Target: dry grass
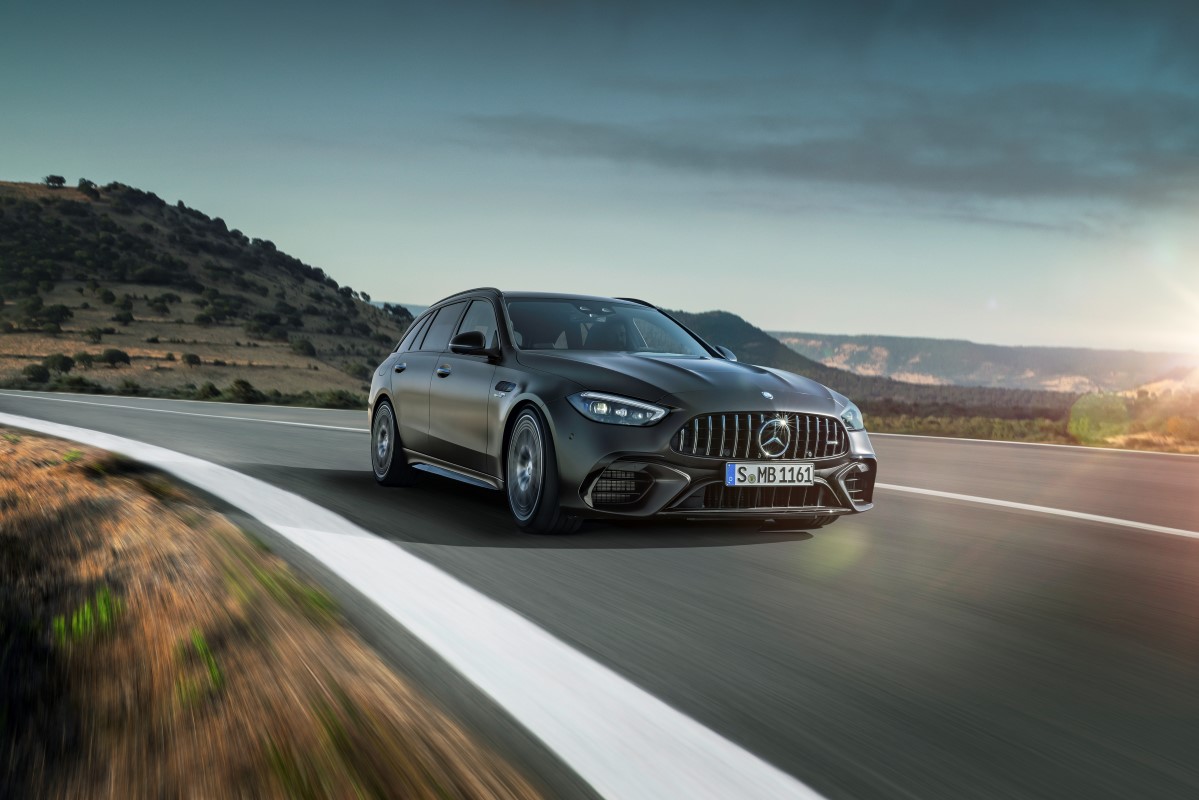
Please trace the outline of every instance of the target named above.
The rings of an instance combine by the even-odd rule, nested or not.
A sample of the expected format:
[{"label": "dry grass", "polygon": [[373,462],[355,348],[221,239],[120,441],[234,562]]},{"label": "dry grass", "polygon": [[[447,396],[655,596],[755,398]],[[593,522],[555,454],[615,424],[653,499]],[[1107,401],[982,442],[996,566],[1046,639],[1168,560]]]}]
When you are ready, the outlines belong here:
[{"label": "dry grass", "polygon": [[531,797],[535,793],[524,779],[397,677],[341,623],[331,601],[224,519],[154,472],[90,449],[0,429],[0,714],[0,797]]}]

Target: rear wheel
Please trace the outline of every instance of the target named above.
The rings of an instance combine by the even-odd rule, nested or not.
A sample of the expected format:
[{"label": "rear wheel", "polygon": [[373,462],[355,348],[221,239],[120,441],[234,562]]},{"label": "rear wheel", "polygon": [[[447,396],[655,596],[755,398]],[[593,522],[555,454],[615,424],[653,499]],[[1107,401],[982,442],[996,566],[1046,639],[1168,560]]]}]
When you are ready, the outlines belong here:
[{"label": "rear wheel", "polygon": [[515,523],[527,532],[543,534],[569,533],[577,529],[581,523],[577,518],[565,514],[558,503],[559,481],[555,450],[542,417],[536,409],[530,407],[520,411],[512,424],[505,460],[505,483],[509,506]]},{"label": "rear wheel", "polygon": [[416,478],[416,471],[408,465],[400,443],[393,409],[389,401],[383,401],[375,411],[371,431],[371,455],[374,478],[379,484],[387,486],[408,486],[413,484]]}]

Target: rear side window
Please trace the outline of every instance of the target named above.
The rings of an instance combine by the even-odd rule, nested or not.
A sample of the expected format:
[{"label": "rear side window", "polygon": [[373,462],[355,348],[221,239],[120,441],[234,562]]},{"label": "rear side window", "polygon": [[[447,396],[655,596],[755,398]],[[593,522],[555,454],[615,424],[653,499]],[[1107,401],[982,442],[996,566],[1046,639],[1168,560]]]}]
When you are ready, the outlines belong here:
[{"label": "rear side window", "polygon": [[431,323],[427,326],[428,330],[424,337],[419,349],[423,351],[435,351],[440,352],[446,349],[452,332],[458,321],[466,301],[462,301],[442,307],[437,312]]},{"label": "rear side window", "polygon": [[491,303],[485,300],[473,300],[470,305],[457,332],[479,331],[483,333],[488,347],[493,347],[496,343],[497,322],[495,313]]},{"label": "rear side window", "polygon": [[412,348],[413,343],[427,325],[431,315],[427,315],[415,321],[410,327],[408,331],[403,338],[397,348],[397,352],[406,352]]}]

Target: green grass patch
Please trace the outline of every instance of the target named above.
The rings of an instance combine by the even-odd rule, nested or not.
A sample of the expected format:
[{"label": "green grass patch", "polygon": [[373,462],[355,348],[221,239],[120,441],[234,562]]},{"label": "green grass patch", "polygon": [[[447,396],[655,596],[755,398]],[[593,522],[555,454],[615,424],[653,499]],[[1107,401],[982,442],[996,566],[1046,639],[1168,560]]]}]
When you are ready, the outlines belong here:
[{"label": "green grass patch", "polygon": [[93,598],[88,599],[70,614],[59,615],[53,618],[52,627],[56,642],[61,646],[91,638],[97,634],[110,631],[124,610],[124,603],[118,598],[113,596],[108,587],[102,587]]},{"label": "green grass patch", "polygon": [[63,457],[63,462],[68,464],[73,463],[79,460],[83,457],[82,451],[73,449],[66,452]]},{"label": "green grass patch", "polygon": [[21,436],[17,434],[9,432],[2,434],[5,441],[11,444],[15,444],[21,442],[22,440]]}]

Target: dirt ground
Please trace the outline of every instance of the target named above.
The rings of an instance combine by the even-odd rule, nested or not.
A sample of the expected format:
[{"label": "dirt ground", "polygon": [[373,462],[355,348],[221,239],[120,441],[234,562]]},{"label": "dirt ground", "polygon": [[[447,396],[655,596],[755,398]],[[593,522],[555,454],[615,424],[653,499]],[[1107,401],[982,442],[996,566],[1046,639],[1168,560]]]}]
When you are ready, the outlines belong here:
[{"label": "dirt ground", "polygon": [[253,539],[159,474],[100,451],[0,428],[0,760],[0,797],[292,797],[525,798],[537,796],[530,783],[395,674],[343,623],[331,598],[297,576]]}]

